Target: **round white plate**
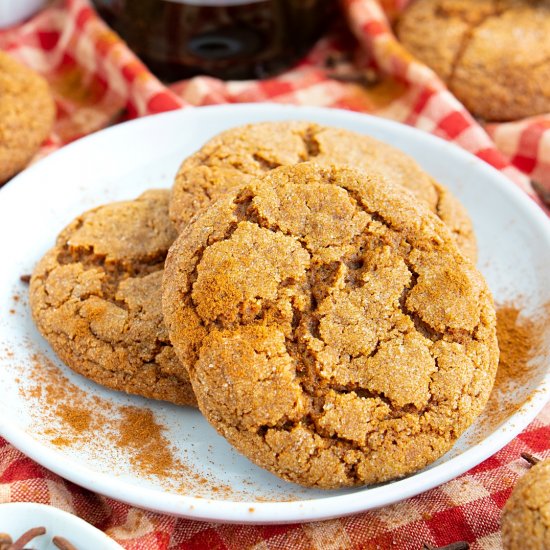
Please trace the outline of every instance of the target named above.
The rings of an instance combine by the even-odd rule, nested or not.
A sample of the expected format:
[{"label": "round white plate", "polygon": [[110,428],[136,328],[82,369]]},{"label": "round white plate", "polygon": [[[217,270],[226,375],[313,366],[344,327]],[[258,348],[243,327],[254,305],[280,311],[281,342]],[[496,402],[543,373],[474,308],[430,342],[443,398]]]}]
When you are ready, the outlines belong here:
[{"label": "round white plate", "polygon": [[35,503],[9,503],[0,505],[0,533],[6,533],[10,535],[13,541],[30,529],[36,527],[44,527],[47,532],[43,535],[35,538],[24,547],[39,550],[58,550],[52,542],[54,536],[63,537],[80,550],[122,550],[122,547],[104,533],[80,518],[74,515],[54,507]]},{"label": "round white plate", "polygon": [[[415,157],[425,169],[462,199],[473,219],[480,247],[479,262],[498,303],[521,297],[527,315],[550,300],[550,224],[538,207],[497,171],[458,148],[422,132],[386,120],[344,111],[262,104],[191,109],[149,117],[110,128],[68,146],[25,171],[0,191],[0,255],[3,264],[0,273],[0,384],[0,434],[33,459],[71,481],[98,492],[141,507],[185,517],[240,523],[280,523],[325,519],[383,506],[428,490],[463,473],[503,447],[533,419],[547,400],[550,377],[547,357],[550,344],[550,324],[546,336],[546,350],[532,360],[532,378],[507,397],[524,405],[498,425],[484,414],[449,453],[428,468],[412,476],[379,486],[333,491],[310,490],[279,480],[234,452],[197,411],[125,395],[102,388],[64,368],[34,328],[24,298],[14,303],[14,293],[24,297],[27,289],[18,281],[21,274],[31,272],[36,262],[53,243],[56,235],[71,219],[85,210],[108,201],[133,198],[150,187],[169,187],[181,161],[219,131],[248,122],[267,120],[302,119],[358,131],[391,143]],[[20,367],[31,363],[35,352],[52,358],[67,378],[90,394],[97,395],[114,405],[133,404],[151,409],[175,447],[178,458],[185,464],[188,480],[183,490],[162,480],[138,473],[124,454],[113,455],[112,445],[99,432],[93,446],[55,447],[44,428],[48,417],[36,423],[37,404],[25,398],[22,389],[32,383],[32,372]]]}]

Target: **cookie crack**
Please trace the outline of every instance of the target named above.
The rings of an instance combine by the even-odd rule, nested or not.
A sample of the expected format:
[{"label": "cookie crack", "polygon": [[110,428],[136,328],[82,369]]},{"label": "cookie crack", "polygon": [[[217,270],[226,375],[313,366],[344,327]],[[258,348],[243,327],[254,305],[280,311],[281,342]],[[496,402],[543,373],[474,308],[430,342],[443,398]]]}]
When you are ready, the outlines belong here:
[{"label": "cookie crack", "polygon": [[[148,355],[155,361],[155,365],[160,369],[160,366],[156,362],[157,357],[162,353],[164,349],[173,347],[168,339],[168,341],[163,340],[156,336],[151,352]],[[144,361],[147,358],[143,357]],[[176,378],[180,378],[177,375]]]},{"label": "cookie crack", "polygon": [[306,151],[306,159],[309,160],[316,157],[320,155],[321,152],[320,145],[317,139],[317,134],[320,133],[313,128],[309,127],[306,132],[306,133],[301,135],[304,147]]},{"label": "cookie crack", "polygon": [[[263,425],[256,430],[256,435],[262,438],[267,445],[266,436],[268,431],[289,432],[301,426],[310,433],[320,435],[321,430],[316,426],[316,419],[313,414],[308,413],[299,420],[293,421],[288,421],[283,424],[277,426]],[[345,452],[356,449],[357,444],[355,441],[335,434],[328,435],[328,433],[322,436],[327,447],[314,447],[313,451],[308,457],[308,472],[313,465],[311,464],[322,452],[332,448],[337,447],[339,451]],[[275,459],[277,461],[281,453],[274,453]],[[364,448],[368,448],[365,443]]]},{"label": "cookie crack", "polygon": [[[462,223],[457,223],[454,219],[449,219],[443,211],[442,205],[444,192],[442,190],[438,185],[434,185],[433,188],[436,194],[436,202],[434,212],[441,221],[448,227],[457,244],[460,242],[460,238],[471,238],[473,230],[471,226],[467,226]],[[459,245],[460,251],[464,256],[462,248],[463,245]]]},{"label": "cookie crack", "polygon": [[[145,363],[150,363],[155,365],[156,369],[160,372],[160,366],[156,363],[156,359],[166,347],[171,347],[171,343],[164,341],[155,336],[155,340],[149,353],[143,353],[144,349],[138,352],[139,358]],[[112,352],[116,352],[117,347],[126,345],[123,338],[116,339],[110,339],[103,336],[91,326],[89,328],[95,339],[109,346]],[[81,312],[82,306],[86,300],[92,297],[96,297],[114,304],[128,312],[130,311],[128,304],[124,301],[119,300],[109,299],[94,293],[90,293],[85,297],[83,297],[83,303],[78,309],[77,314],[83,319],[85,319]],[[119,371],[109,368],[105,365],[92,360],[87,356],[85,356],[86,360],[94,363],[103,369],[114,373]],[[131,323],[126,323],[123,334],[126,334],[128,327]],[[70,302],[69,297],[64,303]],[[138,340],[134,343],[140,343]]]},{"label": "cookie crack", "polygon": [[263,157],[258,153],[254,153],[252,156],[253,160],[257,163],[264,172],[268,172],[272,170],[281,166],[281,164],[275,161],[272,161]]},{"label": "cookie crack", "polygon": [[[311,400],[310,405],[310,410],[321,410],[324,403],[324,397],[320,396],[318,389],[324,386],[316,368],[316,361],[311,352],[307,347],[304,342],[298,340],[295,346],[289,346],[288,350],[292,357],[296,363],[296,368],[295,375],[298,383],[304,395],[308,396]],[[306,413],[305,416],[310,413]]]},{"label": "cookie crack", "polygon": [[[202,165],[212,168],[216,167],[217,164],[211,164],[211,159],[217,158],[219,160],[221,165],[230,167],[248,176],[254,177],[258,177],[258,172],[252,168],[248,162],[248,164],[238,157],[236,158],[228,154],[222,154],[220,151],[224,149],[220,146],[210,153],[207,159],[202,159]],[[283,165],[280,162],[268,159],[262,156],[261,152],[256,152],[246,157],[248,160],[252,160],[263,173],[266,173]]]},{"label": "cookie crack", "polygon": [[419,275],[414,269],[407,257],[404,257],[404,261],[411,275],[411,281],[408,286],[404,288],[398,302],[402,313],[411,319],[417,331],[425,337],[435,343],[440,340],[444,340],[451,343],[465,344],[467,341],[476,339],[475,335],[481,323],[480,319],[471,332],[464,329],[459,329],[447,328],[447,330],[439,331],[423,320],[420,314],[409,309],[406,304],[407,298],[418,283]]},{"label": "cookie crack", "polygon": [[474,37],[476,31],[486,23],[490,19],[502,15],[506,10],[503,6],[499,6],[499,2],[497,0],[493,7],[494,11],[491,13],[481,17],[479,21],[475,22],[469,24],[469,27],[462,37],[460,45],[451,65],[451,68],[447,83],[448,88],[452,91],[455,76],[461,62],[470,44]]},{"label": "cookie crack", "polygon": [[[58,269],[58,266],[53,266],[48,268],[45,272],[36,278],[36,280],[40,280],[40,285],[43,291],[48,298],[51,298],[51,294],[48,290],[47,285],[48,280],[51,274]],[[71,298],[70,294],[54,307],[59,308],[69,302]],[[86,299],[97,294],[89,292],[81,294],[81,298]],[[40,310],[43,311],[48,309],[52,304],[50,300],[49,304],[40,304]]]},{"label": "cookie crack", "polygon": [[108,260],[105,254],[96,254],[93,249],[87,249],[80,247],[71,249],[66,244],[57,256],[57,260],[60,265],[81,264],[85,270],[95,269],[100,270],[103,275],[102,288],[103,298],[127,310],[126,304],[115,298],[121,283],[130,278],[142,278],[164,269],[164,262],[168,251],[158,251],[138,260]]},{"label": "cookie crack", "polygon": [[412,321],[417,332],[419,332],[423,336],[433,342],[437,342],[443,338],[444,334],[432,328],[429,324],[422,320],[419,314],[410,310],[406,305],[407,298],[418,283],[417,283],[419,275],[416,273],[408,266],[408,268],[411,274],[411,281],[409,285],[403,289],[402,293],[398,301],[399,307],[403,315],[407,316]]},{"label": "cookie crack", "polygon": [[64,245],[62,249],[57,256],[57,261],[62,265],[67,265],[73,263],[81,263],[85,268],[98,267],[105,269],[107,272],[111,272],[118,268],[127,274],[133,277],[138,277],[146,275],[163,268],[167,250],[160,250],[144,256],[138,259],[107,259],[107,254],[99,254],[95,252],[93,246],[89,249],[84,247],[76,247],[71,249],[68,245]]},{"label": "cookie crack", "polygon": [[[241,206],[238,211],[240,216],[238,221],[247,221],[255,224],[259,227],[275,233],[281,233],[286,236],[294,239],[301,244],[302,248],[311,256],[318,250],[325,249],[330,249],[333,245],[329,244],[324,246],[316,246],[313,251],[309,246],[303,235],[296,235],[289,230],[282,228],[279,223],[268,219],[259,212],[253,203],[254,195],[251,189],[245,188],[234,201]],[[353,216],[357,215],[359,212],[363,212],[371,216],[374,221],[381,221],[386,228],[393,230],[390,224],[377,214],[370,212],[361,201],[358,195],[344,186],[338,186],[347,191],[354,202],[355,208]],[[309,210],[309,205],[305,205]]]},{"label": "cookie crack", "polygon": [[381,224],[387,229],[391,231],[396,231],[399,235],[401,232],[395,230],[390,222],[383,217],[379,212],[373,212],[368,208],[360,194],[356,190],[352,189],[347,186],[343,185],[338,186],[344,189],[355,202],[357,209],[360,209],[360,211],[370,216],[372,220]]},{"label": "cookie crack", "polygon": [[387,405],[394,412],[395,407],[392,403],[390,399],[382,392],[378,392],[367,389],[359,386],[351,387],[343,386],[335,384],[330,385],[330,389],[336,393],[340,395],[348,395],[352,393],[356,394],[359,398],[366,399],[378,399]]},{"label": "cookie crack", "polygon": [[432,390],[432,386],[434,383],[434,377],[438,374],[440,370],[439,361],[437,357],[434,357],[430,352],[430,354],[434,360],[435,370],[431,373],[429,382],[428,386],[429,392],[429,396],[427,401],[424,407],[418,411],[419,417],[420,417],[433,410],[434,404],[435,396]]}]

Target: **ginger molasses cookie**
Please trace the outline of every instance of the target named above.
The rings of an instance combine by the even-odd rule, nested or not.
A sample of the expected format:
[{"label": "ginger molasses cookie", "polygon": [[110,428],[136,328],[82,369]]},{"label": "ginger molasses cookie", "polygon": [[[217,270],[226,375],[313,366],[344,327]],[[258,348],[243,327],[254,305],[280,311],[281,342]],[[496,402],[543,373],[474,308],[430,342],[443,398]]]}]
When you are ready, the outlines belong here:
[{"label": "ginger molasses cookie", "polygon": [[350,169],[306,163],[274,169],[263,178],[233,189],[195,217],[170,248],[166,263],[163,286],[163,309],[171,340],[183,366],[188,369],[200,409],[221,434],[252,461],[285,479],[308,486],[327,488],[382,482],[416,472],[445,453],[482,410],[492,388],[498,361],[494,308],[491,295],[480,273],[458,250],[446,226],[405,189]]},{"label": "ginger molasses cookie", "polygon": [[161,310],[161,285],[165,256],[176,235],[168,216],[169,190],[151,190],[132,201],[111,203],[89,211],[78,217],[61,232],[55,245],[36,266],[30,285],[30,302],[34,319],[40,331],[58,355],[70,368],[102,385],[118,390],[180,404],[196,404],[187,373],[181,366],[170,343]]},{"label": "ginger molasses cookie", "polygon": [[55,115],[55,105],[47,83],[42,77],[13,59],[8,55],[0,51],[0,183],[3,183],[26,166],[38,149],[51,130]]},{"label": "ginger molasses cookie", "polygon": [[535,465],[519,480],[503,510],[502,523],[502,542],[505,550],[547,550],[550,546],[550,460],[545,460]]},{"label": "ginger molasses cookie", "polygon": [[184,161],[176,177],[172,192],[170,210],[171,218],[181,231],[194,214],[231,188],[259,176],[276,167],[310,160],[322,164],[339,164],[348,165],[361,170],[378,171],[390,181],[408,188],[447,224],[453,233],[463,253],[475,261],[476,243],[471,222],[463,206],[450,192],[427,175],[412,158],[400,151],[371,137],[345,130],[304,122],[267,122],[230,129],[213,138],[196,153]]},{"label": "ginger molasses cookie", "polygon": [[505,121],[550,112],[550,3],[546,0],[416,0],[405,10],[398,23],[397,30],[399,39],[410,52],[433,69],[447,84],[450,90],[473,114],[489,121]]}]

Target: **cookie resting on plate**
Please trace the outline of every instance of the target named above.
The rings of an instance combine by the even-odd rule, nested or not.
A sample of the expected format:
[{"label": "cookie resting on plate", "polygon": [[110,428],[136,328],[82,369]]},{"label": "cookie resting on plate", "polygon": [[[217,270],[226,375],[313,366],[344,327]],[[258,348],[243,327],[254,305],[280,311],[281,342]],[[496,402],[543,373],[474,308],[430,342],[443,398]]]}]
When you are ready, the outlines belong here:
[{"label": "cookie resting on plate", "polygon": [[169,341],[161,310],[161,285],[165,256],[176,235],[168,216],[168,190],[150,190],[135,200],[108,204],[86,212],[77,218],[62,231],[53,247],[36,266],[30,284],[30,300],[33,317],[40,331],[60,358],[73,370],[100,384],[121,391],[180,404],[195,405],[196,401],[186,371],[181,366]]},{"label": "cookie resting on plate", "polygon": [[403,188],[353,170],[306,163],[273,170],[264,177],[234,189],[194,218],[171,247],[166,262],[163,284],[163,310],[170,338],[183,366],[188,369],[199,407],[211,424],[248,458],[282,478],[311,487],[332,488],[381,482],[405,476],[426,466],[446,452],[483,409],[493,385],[498,359],[494,305],[485,281],[470,261],[462,256],[445,225]]},{"label": "cookie resting on plate", "polygon": [[170,215],[177,228],[181,231],[195,213],[232,188],[262,175],[276,167],[310,161],[326,165],[339,164],[370,172],[377,171],[387,179],[410,190],[447,224],[464,254],[475,261],[477,252],[476,241],[471,222],[462,204],[444,187],[436,182],[410,157],[394,147],[368,136],[342,129],[327,127],[308,122],[264,122],[231,129],[216,136],[183,162],[174,182],[170,206]]}]

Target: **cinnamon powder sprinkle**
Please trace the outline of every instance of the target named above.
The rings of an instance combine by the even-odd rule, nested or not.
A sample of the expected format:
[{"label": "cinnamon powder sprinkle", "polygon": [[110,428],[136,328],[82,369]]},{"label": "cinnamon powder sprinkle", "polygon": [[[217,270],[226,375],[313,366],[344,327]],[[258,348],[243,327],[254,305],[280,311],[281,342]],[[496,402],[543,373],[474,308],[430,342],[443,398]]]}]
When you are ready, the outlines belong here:
[{"label": "cinnamon powder sprinkle", "polygon": [[128,406],[121,408],[122,417],[119,426],[117,443],[122,448],[132,450],[130,461],[141,473],[157,475],[166,475],[173,471],[177,464],[172,452],[169,442],[163,434],[165,428],[157,423],[151,410]]},{"label": "cinnamon powder sprinkle", "polygon": [[[150,409],[118,405],[109,400],[88,392],[70,381],[58,366],[42,354],[36,353],[31,356],[30,364],[15,366],[22,374],[19,392],[29,403],[29,410],[33,418],[32,429],[41,439],[59,448],[85,449],[86,456],[95,458],[114,472],[123,473],[122,469],[129,467],[132,472],[143,478],[155,478],[154,482],[171,492],[199,497],[210,498],[215,494],[228,499],[250,499],[250,495],[223,484],[209,472],[206,479],[201,468],[194,468],[185,462],[185,457],[178,456],[178,452],[168,437],[167,430]],[[13,357],[13,352],[4,350],[5,357]],[[297,500],[295,496],[289,494],[288,500]]]},{"label": "cinnamon powder sprinkle", "polygon": [[541,338],[543,326],[539,326],[536,322],[528,318],[519,319],[520,310],[512,306],[506,305],[497,309],[497,334],[500,352],[499,366],[495,383],[495,387],[499,389],[513,382],[523,382],[530,371],[528,363],[533,356]]},{"label": "cinnamon powder sprinkle", "polygon": [[133,470],[140,474],[157,476],[163,478],[179,475],[180,479],[186,468],[174,455],[172,444],[164,435],[165,428],[156,421],[154,414],[150,409],[127,406],[118,406],[98,396],[91,395],[68,380],[50,360],[36,353],[33,357],[28,377],[34,384],[30,387],[20,389],[20,393],[27,399],[36,401],[41,425],[49,427],[40,430],[54,446],[61,447],[84,445],[89,449],[97,445],[98,455],[106,441],[110,447],[127,455]]},{"label": "cinnamon powder sprinkle", "polygon": [[82,433],[90,428],[91,422],[91,413],[88,409],[62,403],[57,406],[57,414],[62,421],[68,425],[73,430],[78,433]]},{"label": "cinnamon powder sprinkle", "polygon": [[497,335],[500,352],[500,358],[495,383],[487,405],[483,414],[486,418],[489,430],[495,428],[508,418],[530,399],[532,393],[528,391],[529,382],[534,373],[530,361],[542,352],[543,338],[550,319],[550,303],[546,304],[535,314],[528,317],[522,315],[522,308],[520,304],[506,303],[497,307]]}]

